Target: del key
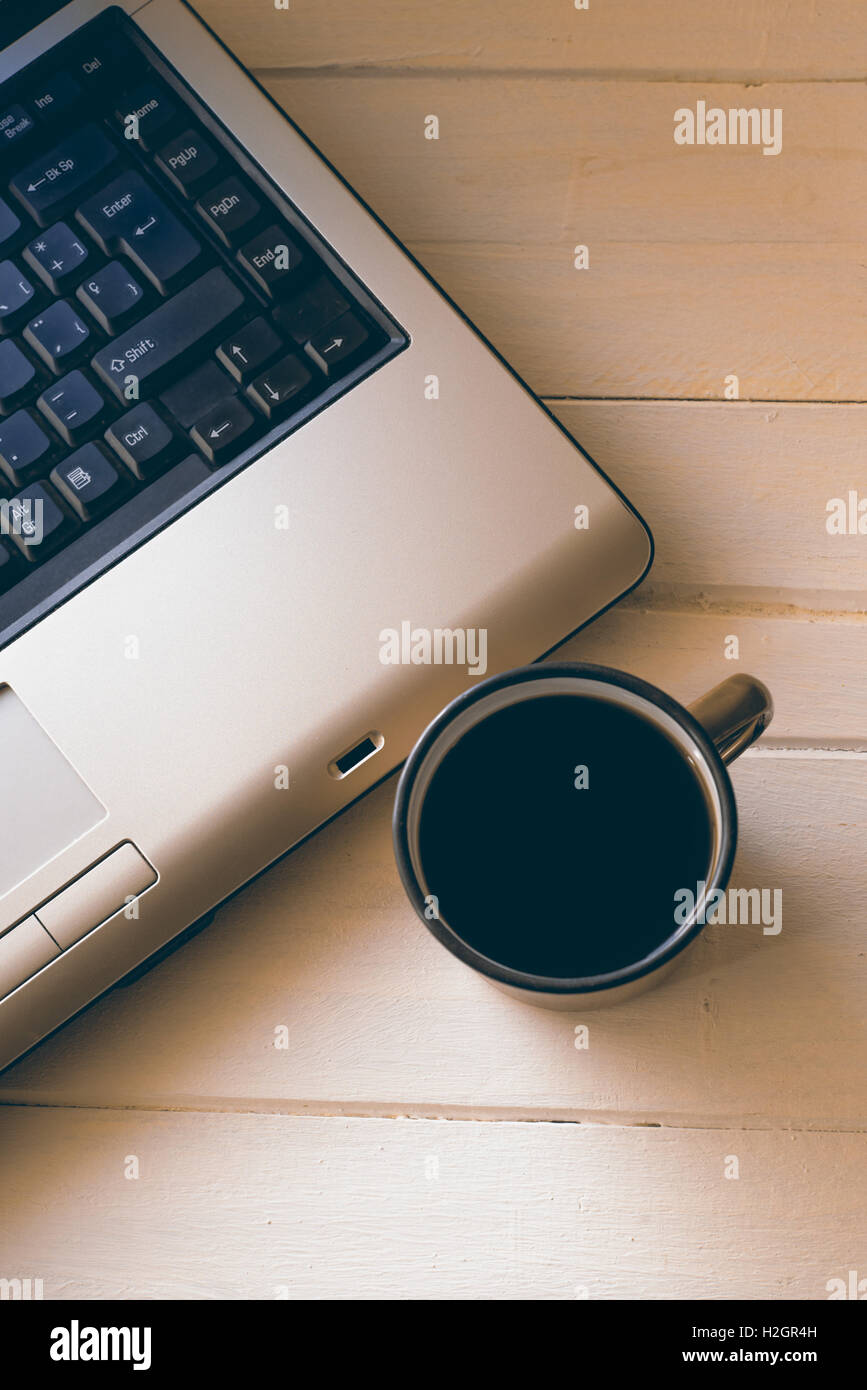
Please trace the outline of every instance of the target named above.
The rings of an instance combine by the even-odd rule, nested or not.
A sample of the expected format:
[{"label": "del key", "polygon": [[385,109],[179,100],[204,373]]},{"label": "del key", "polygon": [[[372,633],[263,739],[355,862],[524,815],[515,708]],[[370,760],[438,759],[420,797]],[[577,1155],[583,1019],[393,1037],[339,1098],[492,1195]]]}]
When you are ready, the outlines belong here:
[{"label": "del key", "polygon": [[232,317],[244,302],[244,297],[222,269],[215,267],[144,318],[132,329],[114,340],[93,358],[94,369],[120,400],[125,400],[125,386],[130,375],[136,377],[142,395],[168,369],[179,370],[183,359],[196,345],[201,344]]}]

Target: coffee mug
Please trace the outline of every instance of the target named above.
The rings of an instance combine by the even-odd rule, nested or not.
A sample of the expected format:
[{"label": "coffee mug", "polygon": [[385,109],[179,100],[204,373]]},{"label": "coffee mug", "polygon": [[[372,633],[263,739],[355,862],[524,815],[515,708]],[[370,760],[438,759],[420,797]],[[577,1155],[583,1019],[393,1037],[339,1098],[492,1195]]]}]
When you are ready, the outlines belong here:
[{"label": "coffee mug", "polygon": [[728,678],[686,709],[653,685],[618,670],[576,662],[523,667],[490,678],[453,700],[425,730],[406,762],[397,790],[393,824],[395,855],[405,889],[422,922],[447,949],[504,991],[536,1005],[564,1009],[619,1003],[662,979],[704,927],[707,900],[727,886],[737,839],[737,807],[726,766],[758,737],[773,717],[772,698],[763,683],[742,673]]}]

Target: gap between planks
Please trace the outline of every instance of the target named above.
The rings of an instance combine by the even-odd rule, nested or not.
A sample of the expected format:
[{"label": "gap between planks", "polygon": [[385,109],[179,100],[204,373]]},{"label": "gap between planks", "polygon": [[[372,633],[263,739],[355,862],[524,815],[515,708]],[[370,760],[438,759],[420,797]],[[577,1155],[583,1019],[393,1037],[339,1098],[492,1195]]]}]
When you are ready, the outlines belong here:
[{"label": "gap between planks", "polygon": [[110,1112],[114,1113],[232,1115],[255,1117],[273,1116],[288,1119],[346,1119],[405,1122],[540,1124],[572,1125],[587,1128],[650,1128],[692,1131],[719,1130],[856,1134],[867,1133],[867,1120],[811,1123],[802,1119],[777,1119],[771,1122],[762,1115],[686,1115],[660,1113],[649,1119],[646,1112],[590,1111],[498,1106],[471,1106],[386,1102],[353,1102],[281,1099],[270,1101],[258,1097],[253,1105],[237,1098],[207,1097],[196,1103],[162,1101],[127,1103],[118,1100],[69,1102],[59,1099],[17,1100],[13,1094],[0,1100],[0,1111],[20,1109],[54,1111]]},{"label": "gap between planks", "polygon": [[[812,398],[808,400],[778,399],[744,396],[730,402],[721,397],[672,396],[668,397],[641,394],[604,396],[571,394],[567,396],[545,395],[538,398],[551,408],[578,403],[629,403],[634,402],[673,405],[706,406],[717,406],[723,403],[727,406],[750,405],[766,407],[791,407],[860,406],[867,404],[867,400],[859,398],[847,399],[830,398],[826,399]],[[717,243],[705,242],[704,245],[731,245],[730,241],[721,241]],[[519,249],[524,243],[511,243]]]},{"label": "gap between planks", "polygon": [[306,78],[340,78],[415,79],[512,80],[516,79],[545,82],[556,80],[575,82],[665,84],[701,84],[705,86],[737,86],[749,90],[770,86],[863,84],[864,76],[773,77],[757,80],[733,73],[667,70],[649,73],[636,69],[587,69],[524,67],[483,68],[428,65],[355,65],[337,63],[303,66],[251,67],[253,76],[264,85],[271,81]]}]

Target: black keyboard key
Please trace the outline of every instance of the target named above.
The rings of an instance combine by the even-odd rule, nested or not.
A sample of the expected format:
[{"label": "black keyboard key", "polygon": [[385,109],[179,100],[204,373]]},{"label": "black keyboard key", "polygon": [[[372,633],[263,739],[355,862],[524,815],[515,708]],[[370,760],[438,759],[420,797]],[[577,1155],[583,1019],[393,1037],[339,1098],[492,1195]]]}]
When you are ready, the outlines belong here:
[{"label": "black keyboard key", "polygon": [[22,234],[22,224],[21,220],[5,200],[0,199],[0,255],[14,248]]},{"label": "black keyboard key", "polygon": [[215,267],[141,320],[138,324],[97,353],[93,361],[94,368],[119,399],[124,400],[124,387],[127,376],[133,374],[138,378],[140,392],[148,390],[165,372],[183,370],[194,347],[204,351],[215,334],[225,327],[244,303],[244,297],[222,269]]},{"label": "black keyboard key", "polygon": [[116,147],[109,138],[96,124],[88,123],[66,138],[46,154],[31,163],[10,182],[14,194],[40,225],[45,226],[90,183],[101,175],[116,160]]},{"label": "black keyboard key", "polygon": [[209,360],[161,394],[160,399],[163,405],[186,430],[199,420],[210,409],[234,393],[234,384],[214,361]]},{"label": "black keyboard key", "polygon": [[75,451],[53,470],[49,481],[82,521],[89,521],[109,510],[122,500],[128,488],[103,445],[91,441]]},{"label": "black keyboard key", "polygon": [[35,290],[33,285],[11,260],[0,263],[0,329],[7,332],[33,312]]},{"label": "black keyboard key", "polygon": [[29,322],[24,331],[25,341],[42,359],[51,370],[58,375],[66,371],[85,354],[91,335],[90,330],[71,304],[64,300],[53,302],[41,315]]},{"label": "black keyboard key", "polygon": [[13,145],[17,148],[35,130],[35,122],[22,106],[15,104],[9,104],[0,107],[0,147],[6,148]]},{"label": "black keyboard key", "polygon": [[9,500],[8,511],[10,526],[9,534],[21,554],[31,563],[42,560],[52,553],[72,535],[76,525],[61,508],[50,489],[44,484],[36,482],[26,487]]},{"label": "black keyboard key", "polygon": [[294,292],[303,276],[307,261],[302,249],[286,228],[272,224],[243,246],[238,254],[239,261],[253,278],[255,282],[271,296],[282,297]]},{"label": "black keyboard key", "polygon": [[96,429],[105,412],[106,402],[79,369],[68,374],[46,390],[40,397],[37,404],[49,423],[69,445],[77,445]]},{"label": "black keyboard key", "polygon": [[262,212],[262,204],[246,183],[234,176],[227,176],[201,196],[196,205],[197,210],[211,229],[225,245],[232,248],[248,237],[255,223]]},{"label": "black keyboard key", "polygon": [[54,294],[62,294],[72,281],[78,279],[88,258],[88,251],[79,237],[64,221],[49,228],[28,244],[23,253],[25,261],[38,273]]},{"label": "black keyboard key", "polygon": [[57,72],[42,80],[30,101],[30,107],[39,119],[45,121],[53,121],[66,116],[77,106],[82,97],[82,88],[79,82],[67,73]]},{"label": "black keyboard key", "polygon": [[180,193],[189,198],[194,197],[204,184],[213,178],[220,162],[219,154],[212,144],[200,133],[188,127],[160,150],[156,157],[156,162]]},{"label": "black keyboard key", "polygon": [[106,440],[127,468],[143,481],[155,476],[176,459],[182,446],[189,448],[188,443],[177,435],[155,406],[142,402],[111,425],[105,435]]},{"label": "black keyboard key", "polygon": [[318,367],[329,377],[336,377],[346,371],[367,344],[369,335],[363,324],[352,313],[346,313],[334,321],[320,333],[315,335],[306,345],[305,350]]},{"label": "black keyboard key", "polygon": [[107,333],[116,334],[135,318],[139,311],[145,293],[133,275],[119,261],[112,261],[79,286],[77,294],[81,303]]},{"label": "black keyboard key", "polygon": [[232,397],[209,410],[198,422],[192,432],[192,439],[214,465],[218,465],[226,461],[237,453],[239,444],[253,430],[256,423],[255,418],[246,406],[236,398]]},{"label": "black keyboard key", "polygon": [[0,593],[4,592],[13,584],[19,576],[18,569],[11,551],[0,541]]},{"label": "black keyboard key", "polygon": [[0,342],[0,412],[7,414],[17,409],[31,394],[38,382],[38,374],[33,364],[12,339],[6,338]]},{"label": "black keyboard key", "polygon": [[30,410],[21,410],[0,422],[0,465],[8,478],[18,488],[41,476],[45,476],[55,447],[42,425]]},{"label": "black keyboard key", "polygon": [[133,90],[122,94],[118,99],[114,113],[115,119],[122,134],[129,140],[138,140],[145,150],[153,150],[155,143],[161,142],[180,115],[179,105],[165,86],[153,79],[148,79]]},{"label": "black keyboard key", "polygon": [[349,301],[334,283],[322,276],[300,294],[284,304],[277,305],[272,312],[276,323],[299,344],[305,343],[350,308]]},{"label": "black keyboard key", "polygon": [[217,358],[238,382],[245,383],[251,379],[283,349],[283,341],[275,330],[264,318],[258,317],[241,328],[223,342],[217,350]]},{"label": "black keyboard key", "polygon": [[68,58],[66,65],[73,78],[80,83],[88,100],[104,101],[109,93],[121,87],[128,87],[135,79],[144,62],[142,52],[118,32],[104,31],[95,35],[89,34]]},{"label": "black keyboard key", "polygon": [[248,388],[248,396],[269,419],[284,416],[308,399],[313,378],[312,373],[299,358],[290,355],[273,364],[267,371],[254,380]]},{"label": "black keyboard key", "polygon": [[130,256],[161,293],[168,294],[201,254],[202,246],[178,219],[163,200],[136,171],[132,170],[123,174],[78,209],[78,217],[108,255],[119,250]]}]

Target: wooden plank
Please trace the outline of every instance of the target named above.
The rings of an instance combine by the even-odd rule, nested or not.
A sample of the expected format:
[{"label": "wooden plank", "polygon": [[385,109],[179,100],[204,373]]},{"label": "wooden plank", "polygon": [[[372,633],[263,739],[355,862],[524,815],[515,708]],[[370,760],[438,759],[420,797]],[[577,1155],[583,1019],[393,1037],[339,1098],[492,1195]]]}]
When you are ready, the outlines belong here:
[{"label": "wooden plank", "polygon": [[[610,611],[560,649],[560,657],[622,667],[689,702],[736,671],[747,671],[765,681],[775,698],[775,717],[764,744],[802,746],[808,742],[835,747],[867,748],[867,618],[817,620],[813,615],[774,617],[751,611],[745,606],[726,612],[701,612],[691,607],[648,606],[638,594],[635,599]],[[732,639],[736,639],[738,658],[728,659],[726,651],[734,650]]]},{"label": "wooden plank", "polygon": [[[861,1257],[860,1208],[867,1135],[677,1130],[566,1125],[304,1118],[299,1117],[7,1110],[0,1167],[6,1209],[3,1261],[5,1277],[43,1278],[45,1299],[621,1298],[826,1299],[829,1279],[845,1279]],[[133,1156],[139,1161],[139,1178],[124,1179]]]},{"label": "wooden plank", "polygon": [[[274,78],[269,87],[344,174],[538,392],[556,396],[630,396],[722,399],[730,376],[737,375],[742,399],[863,401],[867,392],[861,325],[867,305],[863,244],[867,195],[857,134],[867,121],[867,93],[861,85],[762,86],[762,104],[784,107],[784,154],[767,159],[755,147],[687,149],[673,144],[673,112],[707,94],[695,85],[450,80],[340,77],[314,80]],[[715,93],[725,103],[755,105],[755,89],[724,86]],[[424,140],[423,118],[432,112],[441,118],[441,140]],[[574,269],[574,247],[589,247],[590,269]]]},{"label": "wooden plank", "polygon": [[638,0],[618,0],[616,7],[593,0],[583,13],[565,0],[535,0],[531,7],[522,0],[445,0],[433,7],[424,0],[368,0],[362,7],[350,0],[292,0],[288,10],[261,9],[254,24],[237,0],[196,0],[196,9],[249,66],[443,68],[466,70],[532,69],[592,73],[698,76],[768,80],[827,76],[861,79],[867,63],[867,47],[860,0],[791,0],[783,7],[775,0],[734,0],[725,6],[692,0],[668,0],[664,8]]},{"label": "wooden plank", "polygon": [[554,402],[558,417],[645,517],[656,539],[656,552],[649,585],[683,585],[709,594],[726,590],[786,601],[786,590],[803,592],[810,607],[867,610],[867,535],[829,535],[827,504],[834,497],[846,500],[851,489],[867,497],[867,410],[862,406],[764,406],[748,403]]},{"label": "wooden plank", "polygon": [[[266,79],[270,93],[395,231],[408,241],[552,246],[562,242],[569,278],[582,279],[572,268],[572,248],[577,241],[590,246],[592,279],[595,247],[604,242],[612,252],[618,243],[736,245],[864,242],[867,213],[863,132],[867,117],[867,90],[862,83],[716,84],[709,93],[704,84],[677,82],[608,82],[506,77],[490,82],[471,77],[287,76],[277,73]],[[682,147],[674,142],[675,111],[695,108],[700,99],[710,107],[782,110],[780,155],[767,157],[758,145]],[[438,116],[438,140],[424,137],[429,114]]]},{"label": "wooden plank", "polygon": [[761,401],[864,402],[867,392],[861,325],[867,299],[858,267],[863,253],[854,243],[829,247],[774,244],[751,246],[601,244],[595,251],[596,274],[579,274],[571,270],[570,246],[532,247],[409,243],[409,249],[538,394],[549,396],[666,398],[722,401],[730,374],[738,377],[740,398]]},{"label": "wooden plank", "polygon": [[[534,1009],[504,996],[442,949],[410,912],[397,878],[390,839],[392,779],[221,910],[213,926],[150,976],[106,999],[0,1078],[0,1099],[54,1104],[309,1110],[333,1113],[511,1115],[752,1127],[867,1128],[864,904],[867,779],[864,756],[747,756],[733,768],[741,815],[741,839],[732,885],[783,890],[783,925],[778,935],[765,935],[761,926],[709,926],[668,983],[618,1008],[573,1015]],[[589,1024],[589,1049],[576,1049],[574,1029]],[[275,1046],[282,1027],[288,1028],[288,1048]]]}]

